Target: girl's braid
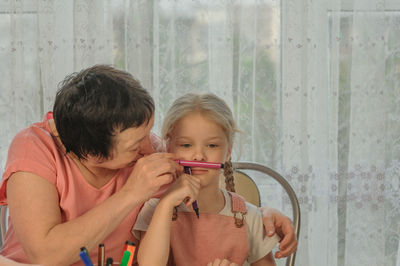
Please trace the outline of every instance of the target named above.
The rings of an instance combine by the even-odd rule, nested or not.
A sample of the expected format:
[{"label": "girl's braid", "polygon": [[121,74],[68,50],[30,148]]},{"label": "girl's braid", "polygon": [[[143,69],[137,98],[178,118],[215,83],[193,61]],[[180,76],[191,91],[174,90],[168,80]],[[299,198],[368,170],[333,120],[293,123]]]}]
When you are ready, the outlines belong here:
[{"label": "girl's braid", "polygon": [[229,161],[225,162],[224,167],[224,172],[226,187],[227,191],[234,192],[235,192],[235,188],[233,172],[232,164],[230,158]]}]

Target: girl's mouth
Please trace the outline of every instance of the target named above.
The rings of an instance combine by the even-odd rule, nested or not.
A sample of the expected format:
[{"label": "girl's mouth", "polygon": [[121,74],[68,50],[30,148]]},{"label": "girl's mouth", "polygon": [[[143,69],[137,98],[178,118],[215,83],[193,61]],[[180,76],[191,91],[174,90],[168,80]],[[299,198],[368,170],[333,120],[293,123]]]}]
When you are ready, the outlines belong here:
[{"label": "girl's mouth", "polygon": [[191,168],[192,174],[193,175],[202,175],[207,173],[208,171],[208,169],[200,168]]}]

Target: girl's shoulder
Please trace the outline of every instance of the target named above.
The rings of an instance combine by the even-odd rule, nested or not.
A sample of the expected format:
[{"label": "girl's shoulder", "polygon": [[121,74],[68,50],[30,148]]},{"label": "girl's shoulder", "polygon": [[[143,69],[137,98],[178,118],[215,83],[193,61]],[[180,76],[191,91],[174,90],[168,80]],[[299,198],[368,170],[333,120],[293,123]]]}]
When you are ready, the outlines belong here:
[{"label": "girl's shoulder", "polygon": [[[246,207],[246,213],[244,216],[244,223],[246,227],[250,250],[250,252],[247,260],[250,264],[260,259],[269,253],[275,247],[279,240],[279,238],[276,234],[272,237],[266,236],[263,223],[262,214],[258,207],[250,203],[245,201],[242,197],[238,197],[242,199]],[[234,216],[232,212],[232,200],[227,191],[223,191],[225,197],[226,205],[224,209],[225,215]]]},{"label": "girl's shoulder", "polygon": [[[221,189],[223,193],[225,200],[225,205],[223,209],[221,210],[220,214],[232,216],[228,213],[231,213],[233,216],[232,211],[232,200],[241,201],[243,205],[244,203],[247,214],[253,215],[257,215],[261,216],[261,212],[259,211],[258,207],[246,201],[245,200],[242,196],[236,193],[225,191],[227,190]],[[235,199],[231,198],[235,195]]]}]

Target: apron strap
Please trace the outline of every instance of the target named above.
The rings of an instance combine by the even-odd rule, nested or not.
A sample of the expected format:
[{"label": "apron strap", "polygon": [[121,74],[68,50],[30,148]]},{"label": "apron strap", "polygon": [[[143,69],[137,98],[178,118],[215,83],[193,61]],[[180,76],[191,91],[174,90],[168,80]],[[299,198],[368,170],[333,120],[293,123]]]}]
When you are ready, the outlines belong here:
[{"label": "apron strap", "polygon": [[243,197],[235,193],[231,192],[228,191],[229,194],[231,198],[232,212],[234,214],[235,224],[238,228],[242,227],[244,223],[244,216],[246,215],[247,211],[246,206],[246,202]]}]

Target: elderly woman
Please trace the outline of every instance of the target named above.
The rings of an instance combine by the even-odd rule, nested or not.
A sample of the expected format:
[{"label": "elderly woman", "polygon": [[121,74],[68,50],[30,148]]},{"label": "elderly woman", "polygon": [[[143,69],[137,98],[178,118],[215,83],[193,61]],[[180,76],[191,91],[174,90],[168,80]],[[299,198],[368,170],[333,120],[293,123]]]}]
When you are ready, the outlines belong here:
[{"label": "elderly woman", "polygon": [[[97,260],[97,247],[100,242],[105,244],[107,257],[112,257],[117,260],[121,258],[125,240],[136,241],[130,232],[143,203],[171,182],[184,171],[175,161],[173,154],[156,152],[158,138],[150,133],[154,122],[154,105],[153,100],[146,90],[130,74],[108,66],[98,65],[69,76],[63,82],[57,94],[53,110],[54,119],[49,115],[41,122],[32,125],[17,134],[10,145],[7,162],[0,191],[0,202],[9,205],[10,221],[4,245],[0,254],[10,259],[24,263],[35,263],[45,265],[67,265],[79,263],[79,250],[83,245],[88,249],[92,260]],[[273,225],[278,224],[277,230],[284,233],[280,247],[280,256],[287,256],[296,249],[297,243],[290,220],[277,211],[264,209],[267,232],[274,231]]]}]

